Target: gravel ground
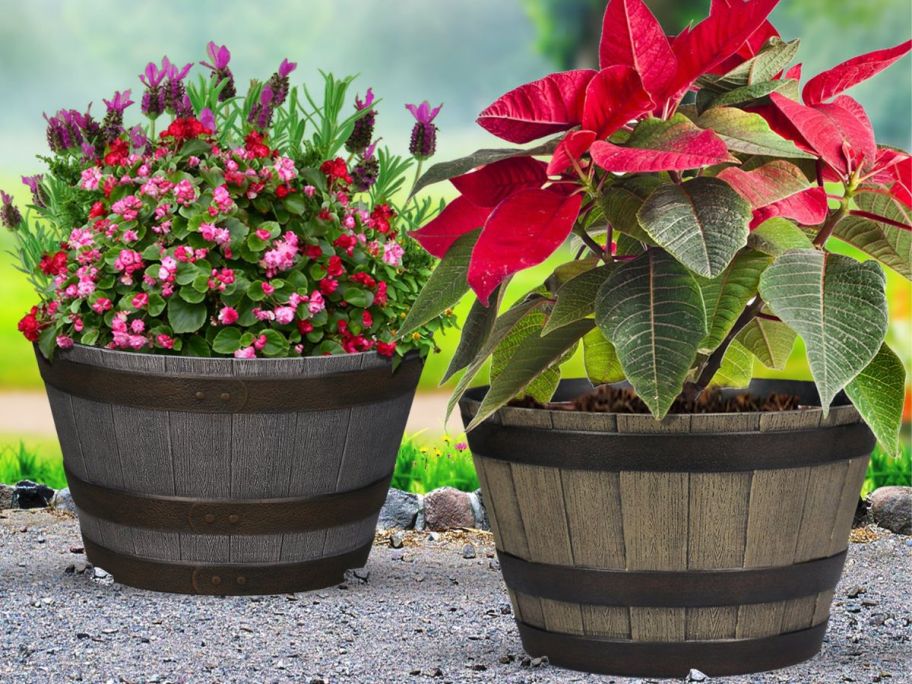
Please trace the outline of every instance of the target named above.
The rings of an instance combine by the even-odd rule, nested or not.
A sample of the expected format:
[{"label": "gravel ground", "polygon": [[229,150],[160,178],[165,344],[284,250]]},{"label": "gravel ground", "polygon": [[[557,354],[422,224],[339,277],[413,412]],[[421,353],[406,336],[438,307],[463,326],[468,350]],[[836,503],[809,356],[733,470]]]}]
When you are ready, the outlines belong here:
[{"label": "gravel ground", "polygon": [[[152,594],[119,585],[87,569],[75,520],[44,512],[0,511],[0,682],[306,682],[561,682],[631,683],[635,680],[588,676],[528,661],[521,648],[488,536],[450,533],[435,542],[413,535],[400,550],[378,542],[367,568],[338,587],[308,594],[226,599]],[[844,682],[912,683],[912,610],[907,597],[912,578],[912,540],[878,531],[869,543],[852,543],[845,577],[839,588],[823,653],[809,663],[763,675],[730,679],[726,682],[821,684]],[[477,549],[476,558],[464,558],[464,545],[471,541]]]}]

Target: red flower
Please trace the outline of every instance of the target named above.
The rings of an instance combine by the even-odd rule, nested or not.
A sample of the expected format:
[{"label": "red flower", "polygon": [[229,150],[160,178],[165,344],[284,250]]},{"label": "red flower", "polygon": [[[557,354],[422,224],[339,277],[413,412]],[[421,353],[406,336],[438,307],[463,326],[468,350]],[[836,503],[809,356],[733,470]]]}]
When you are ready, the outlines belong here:
[{"label": "red flower", "polygon": [[372,327],[373,323],[373,317],[369,311],[366,310],[362,312],[362,325],[365,329]]},{"label": "red flower", "polygon": [[330,181],[339,180],[347,184],[351,183],[352,179],[348,172],[347,166],[343,158],[338,157],[334,159],[326,161],[321,165],[320,170]]},{"label": "red flower", "polygon": [[388,299],[387,291],[388,287],[386,282],[380,282],[377,286],[377,290],[375,296],[374,303],[380,306],[386,306]]},{"label": "red flower", "polygon": [[64,275],[67,271],[67,254],[63,251],[59,251],[52,255],[46,254],[41,258],[39,265],[40,270],[47,275],[52,276]]},{"label": "red flower", "polygon": [[390,222],[396,215],[394,211],[386,204],[380,204],[375,207],[371,213],[369,221],[369,225],[380,233],[387,234],[390,230]]},{"label": "red flower", "polygon": [[176,118],[160,135],[161,139],[171,138],[178,143],[188,140],[197,138],[202,135],[211,135],[213,131],[202,124],[196,117]]},{"label": "red flower", "polygon": [[275,189],[275,194],[277,198],[282,199],[286,197],[295,191],[287,185],[280,185]]},{"label": "red flower", "polygon": [[306,245],[303,249],[304,255],[311,259],[319,259],[322,255],[322,248],[318,245]]},{"label": "red flower", "polygon": [[31,342],[37,342],[42,330],[45,326],[39,322],[38,318],[39,310],[37,306],[33,306],[29,312],[18,322],[18,330]]},{"label": "red flower", "polygon": [[330,258],[327,267],[328,276],[337,277],[344,273],[344,268],[343,263],[340,257],[335,255]]},{"label": "red flower", "polygon": [[310,321],[304,320],[297,320],[297,327],[299,331],[302,335],[308,334],[314,330],[314,326]]},{"label": "red flower", "polygon": [[118,166],[126,164],[129,156],[129,146],[125,140],[117,139],[112,142],[109,147],[109,152],[105,155],[104,160],[105,164],[111,166]]},{"label": "red flower", "polygon": [[319,288],[321,292],[325,295],[329,295],[333,293],[337,290],[339,283],[338,281],[332,278],[324,278],[319,281]]},{"label": "red flower", "polygon": [[106,209],[104,203],[100,201],[96,201],[92,206],[89,213],[89,218],[101,218],[105,216],[107,210]]},{"label": "red flower", "polygon": [[380,341],[377,341],[376,346],[377,353],[382,356],[388,357],[392,357],[396,350],[396,343],[392,342],[388,343]]},{"label": "red flower", "polygon": [[369,274],[365,272],[359,272],[350,276],[350,281],[358,283],[366,287],[371,288],[375,287],[376,283],[375,279]]},{"label": "red flower", "polygon": [[341,234],[333,243],[334,246],[345,251],[350,256],[353,254],[354,248],[357,243],[357,239],[353,235],[347,234]]},{"label": "red flower", "polygon": [[258,158],[263,158],[271,156],[272,152],[269,147],[264,144],[264,137],[259,131],[251,131],[245,138],[245,149],[255,157]]}]

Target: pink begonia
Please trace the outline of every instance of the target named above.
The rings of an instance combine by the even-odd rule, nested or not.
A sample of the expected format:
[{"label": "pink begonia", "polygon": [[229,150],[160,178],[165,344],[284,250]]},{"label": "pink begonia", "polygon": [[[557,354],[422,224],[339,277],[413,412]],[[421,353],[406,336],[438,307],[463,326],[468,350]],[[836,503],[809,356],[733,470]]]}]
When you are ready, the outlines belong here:
[{"label": "pink begonia", "polygon": [[158,276],[161,281],[171,281],[175,277],[178,266],[177,262],[172,256],[166,256],[162,258],[161,265]]},{"label": "pink begonia", "polygon": [[311,315],[314,315],[325,309],[325,301],[322,294],[317,289],[309,296],[308,306],[308,310]]},{"label": "pink begonia", "polygon": [[342,222],[343,226],[349,229],[354,229],[356,225],[355,217],[351,215],[346,215]]},{"label": "pink begonia", "polygon": [[203,238],[219,245],[223,245],[230,242],[230,231],[226,228],[219,228],[213,224],[203,223],[199,227],[199,231]]},{"label": "pink begonia", "polygon": [[72,338],[68,336],[64,335],[56,336],[56,343],[59,348],[64,349],[69,349],[74,346],[74,342]]},{"label": "pink begonia", "polygon": [[283,306],[275,308],[275,319],[277,323],[284,325],[291,323],[295,317],[295,309],[290,306]]},{"label": "pink begonia", "polygon": [[132,221],[137,219],[139,210],[142,208],[142,201],[133,195],[129,195],[112,204],[112,212],[121,216],[126,221]]},{"label": "pink begonia", "polygon": [[168,349],[174,349],[174,339],[163,333],[156,336],[156,340],[159,345],[163,348]]},{"label": "pink begonia", "polygon": [[68,241],[68,243],[71,249],[78,249],[82,247],[93,245],[94,235],[90,230],[81,228],[74,228],[71,232]]},{"label": "pink begonia", "polygon": [[269,283],[264,281],[261,285],[262,290],[264,294],[268,296],[272,295],[275,291],[275,287]]},{"label": "pink begonia", "polygon": [[287,271],[293,267],[299,250],[298,245],[298,238],[296,234],[290,231],[285,233],[284,238],[276,240],[274,244],[274,248],[266,251],[260,264],[265,268],[268,277],[272,277],[278,272]]},{"label": "pink begonia", "polygon": [[235,358],[246,359],[251,359],[256,358],[256,351],[253,346],[249,346],[237,350],[233,353]]},{"label": "pink begonia", "polygon": [[97,167],[92,167],[82,171],[81,175],[80,186],[86,190],[98,190],[102,175],[101,170]]},{"label": "pink begonia", "polygon": [[142,292],[135,295],[132,300],[131,303],[134,309],[139,309],[144,308],[148,305],[149,301],[149,297],[147,293]]},{"label": "pink begonia", "polygon": [[122,242],[126,243],[138,241],[139,237],[136,231],[131,229],[132,230],[125,230],[122,236]]},{"label": "pink begonia", "polygon": [[310,185],[306,185],[303,189],[304,194],[309,198],[313,198],[317,190],[315,186]]},{"label": "pink begonia", "polygon": [[125,284],[132,284],[133,280],[132,276],[135,271],[142,269],[144,265],[140,254],[134,250],[126,249],[122,249],[116,259],[114,265],[115,269],[124,273],[120,281]]},{"label": "pink begonia", "polygon": [[213,199],[217,206],[219,211],[226,213],[230,211],[234,208],[235,204],[230,196],[226,185],[222,185],[214,189],[213,195]]},{"label": "pink begonia", "polygon": [[73,324],[75,332],[82,332],[84,329],[84,324],[83,320],[79,317],[75,317],[73,320]]},{"label": "pink begonia", "polygon": [[258,307],[252,309],[253,315],[260,321],[271,321],[275,320],[275,313],[269,310],[265,310]]},{"label": "pink begonia", "polygon": [[173,191],[176,201],[180,204],[185,206],[194,202],[197,197],[197,193],[196,189],[188,179],[183,179],[175,186]]},{"label": "pink begonia", "polygon": [[287,157],[279,157],[276,161],[274,168],[279,177],[283,182],[287,183],[297,177],[298,173],[293,160]]},{"label": "pink begonia", "polygon": [[236,309],[226,306],[221,309],[218,315],[219,322],[224,325],[233,325],[239,319],[239,315]]},{"label": "pink begonia", "polygon": [[383,261],[392,266],[399,266],[401,263],[404,250],[402,246],[395,242],[389,242],[384,245]]},{"label": "pink begonia", "polygon": [[264,335],[260,335],[253,343],[254,348],[258,351],[262,351],[265,346],[266,346],[268,342],[268,338]]},{"label": "pink begonia", "polygon": [[130,324],[130,329],[133,333],[138,334],[142,334],[145,330],[145,324],[142,320],[138,319],[134,319]]},{"label": "pink begonia", "polygon": [[171,213],[171,207],[169,203],[165,203],[155,208],[154,215],[157,220],[161,220],[167,216]]},{"label": "pink begonia", "polygon": [[269,230],[260,228],[255,231],[256,236],[261,240],[266,241],[271,238],[271,234]]},{"label": "pink begonia", "polygon": [[296,310],[299,305],[304,302],[308,301],[308,297],[301,295],[294,291],[289,297],[288,305]]},{"label": "pink begonia", "polygon": [[150,170],[147,164],[142,164],[137,170],[137,176],[142,177],[149,177]]},{"label": "pink begonia", "polygon": [[99,297],[91,306],[93,311],[98,314],[102,314],[109,310],[113,307],[113,303],[110,299],[103,297]]}]

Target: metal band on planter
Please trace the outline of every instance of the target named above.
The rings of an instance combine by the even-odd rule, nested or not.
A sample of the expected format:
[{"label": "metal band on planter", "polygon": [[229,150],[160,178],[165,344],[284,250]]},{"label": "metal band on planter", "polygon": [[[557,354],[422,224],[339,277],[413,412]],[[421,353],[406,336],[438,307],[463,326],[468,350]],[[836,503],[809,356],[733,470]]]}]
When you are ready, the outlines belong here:
[{"label": "metal band on planter", "polygon": [[518,624],[524,648],[532,656],[547,655],[552,664],[588,672],[637,677],[648,671],[651,677],[678,677],[695,666],[710,677],[725,676],[776,669],[813,657],[821,647],[826,629],[826,621],[810,628],[779,635],[749,639],[731,639],[715,641],[649,642],[607,639],[545,631],[523,623]]},{"label": "metal band on planter", "polygon": [[304,411],[322,411],[380,402],[413,392],[422,368],[422,361],[416,356],[404,359],[395,373],[386,365],[368,369],[317,376],[217,377],[199,375],[125,371],[75,362],[59,357],[50,363],[39,353],[36,359],[45,384],[69,394],[96,402],[150,409],[212,414],[261,413],[286,413]]},{"label": "metal band on planter", "polygon": [[801,598],[834,589],[838,583],[846,557],[846,551],[830,557],[787,566],[753,569],[683,571],[643,571],[605,570],[546,564],[526,561],[503,551],[497,552],[506,585],[514,591],[551,600],[592,605],[651,607],[709,607],[768,603]]},{"label": "metal band on planter", "polygon": [[157,591],[209,595],[250,595],[290,593],[325,587],[330,583],[342,582],[346,569],[363,566],[366,562],[371,548],[371,542],[347,553],[304,562],[257,564],[253,563],[231,564],[182,563],[147,559],[115,552],[85,538],[84,543],[87,556],[92,563],[109,571],[120,583]]},{"label": "metal band on planter", "polygon": [[67,479],[74,501],[79,509],[95,517],[123,525],[154,529],[201,534],[253,535],[302,532],[338,526],[362,520],[376,514],[385,500],[391,473],[361,489],[308,498],[254,499],[217,500],[140,494],[84,482],[67,469]]}]

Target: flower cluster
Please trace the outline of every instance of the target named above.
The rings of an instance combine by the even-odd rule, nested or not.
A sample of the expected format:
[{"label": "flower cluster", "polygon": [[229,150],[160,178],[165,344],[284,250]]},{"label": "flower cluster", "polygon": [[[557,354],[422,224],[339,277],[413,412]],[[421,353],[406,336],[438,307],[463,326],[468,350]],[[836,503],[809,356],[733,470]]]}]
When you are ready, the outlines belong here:
[{"label": "flower cluster", "polygon": [[[297,66],[286,59],[250,100],[236,97],[227,47],[208,44],[210,82],[197,93],[183,84],[192,66],[178,67],[167,59],[149,64],[140,78],[145,88],[139,106],[152,125],[126,130],[123,113],[133,104],[130,90],[114,93],[102,124],[72,109],[48,118],[48,139],[54,156],[49,173],[22,179],[31,191],[36,219],[25,221],[8,194],[0,195],[2,222],[19,234],[22,264],[38,284],[42,300],[19,322],[19,330],[47,355],[78,343],[122,350],[246,358],[364,352],[373,350],[386,357],[433,350],[433,331],[452,322],[441,316],[405,340],[396,341],[398,330],[434,262],[406,235],[436,210],[430,203],[414,200],[400,207],[385,189],[399,187],[412,161],[393,156],[392,170],[384,167],[373,138],[376,114],[370,89],[347,120],[333,122],[339,132],[352,127],[347,146],[353,157],[346,161],[317,134],[312,141],[292,137],[284,126],[293,114],[274,118],[293,90],[289,77]],[[328,88],[342,95],[349,82],[327,77]],[[155,136],[154,122],[168,112],[174,118]],[[331,137],[339,147],[346,139],[333,130]],[[238,132],[237,121],[248,123]]]}]

